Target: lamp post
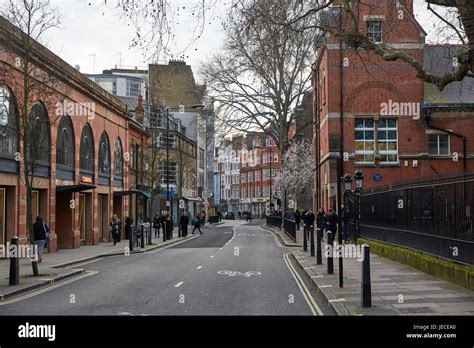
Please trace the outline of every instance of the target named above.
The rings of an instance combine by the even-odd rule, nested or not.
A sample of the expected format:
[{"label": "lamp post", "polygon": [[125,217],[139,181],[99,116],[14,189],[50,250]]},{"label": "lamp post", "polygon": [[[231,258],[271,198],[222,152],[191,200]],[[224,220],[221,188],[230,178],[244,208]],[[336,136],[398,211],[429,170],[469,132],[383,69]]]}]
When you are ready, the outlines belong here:
[{"label": "lamp post", "polygon": [[356,170],[355,175],[354,174],[356,187],[355,194],[357,200],[356,231],[356,233],[354,242],[357,244],[357,239],[359,238],[360,234],[360,221],[361,217],[360,202],[361,190],[363,189],[363,185],[364,179],[362,172],[360,170]]}]

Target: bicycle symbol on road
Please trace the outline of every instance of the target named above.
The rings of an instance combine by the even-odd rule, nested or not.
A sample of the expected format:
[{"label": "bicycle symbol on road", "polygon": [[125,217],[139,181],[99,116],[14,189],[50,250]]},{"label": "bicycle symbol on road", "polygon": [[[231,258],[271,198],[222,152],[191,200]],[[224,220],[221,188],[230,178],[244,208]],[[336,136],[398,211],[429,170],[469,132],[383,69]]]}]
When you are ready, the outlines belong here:
[{"label": "bicycle symbol on road", "polygon": [[235,276],[245,277],[249,278],[254,275],[261,275],[261,273],[259,272],[253,271],[249,271],[245,273],[234,271],[223,270],[223,271],[216,272],[221,275],[227,275],[231,277],[237,277]]}]

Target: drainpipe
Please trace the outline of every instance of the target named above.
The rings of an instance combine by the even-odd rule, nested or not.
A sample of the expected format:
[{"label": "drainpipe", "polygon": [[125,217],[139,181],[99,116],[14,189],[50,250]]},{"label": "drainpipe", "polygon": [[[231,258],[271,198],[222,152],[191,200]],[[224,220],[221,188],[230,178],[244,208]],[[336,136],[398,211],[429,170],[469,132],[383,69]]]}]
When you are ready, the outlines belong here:
[{"label": "drainpipe", "polygon": [[463,172],[466,173],[467,171],[467,140],[466,136],[461,134],[450,131],[430,124],[431,118],[431,111],[426,110],[425,117],[427,127],[432,129],[435,130],[441,131],[451,135],[462,139],[463,145]]}]

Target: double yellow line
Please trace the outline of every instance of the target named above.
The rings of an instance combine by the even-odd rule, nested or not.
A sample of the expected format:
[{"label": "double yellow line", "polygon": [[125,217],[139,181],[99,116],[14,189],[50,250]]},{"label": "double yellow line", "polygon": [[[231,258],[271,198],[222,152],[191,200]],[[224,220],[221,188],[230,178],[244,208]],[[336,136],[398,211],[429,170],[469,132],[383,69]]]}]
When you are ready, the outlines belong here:
[{"label": "double yellow line", "polygon": [[320,308],[314,300],[306,286],[304,282],[299,275],[293,266],[289,258],[290,253],[285,253],[283,256],[285,262],[290,272],[294,278],[303,296],[307,302],[314,316],[322,316],[324,315]]},{"label": "double yellow line", "polygon": [[72,278],[68,280],[62,281],[60,283],[54,284],[54,282],[51,282],[52,285],[45,288],[13,299],[0,302],[0,306],[8,305],[28,299],[50,291],[57,288],[70,284],[77,281],[94,275],[99,272],[93,271],[85,271],[82,275]]}]

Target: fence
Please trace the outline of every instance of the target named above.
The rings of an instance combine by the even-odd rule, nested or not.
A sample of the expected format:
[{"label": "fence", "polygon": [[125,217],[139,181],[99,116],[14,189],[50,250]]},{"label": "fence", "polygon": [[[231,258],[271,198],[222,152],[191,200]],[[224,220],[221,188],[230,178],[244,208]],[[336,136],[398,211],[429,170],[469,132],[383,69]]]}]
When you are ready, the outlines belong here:
[{"label": "fence", "polygon": [[[411,183],[395,186],[392,190],[364,192],[361,198],[361,235],[369,238],[409,247],[450,259],[469,264],[474,264],[474,243],[472,211],[474,200],[474,175],[463,175],[435,181],[428,181]],[[352,220],[354,219],[357,208],[351,203]]]},{"label": "fence", "polygon": [[266,219],[267,225],[272,226],[279,228],[281,228],[281,217],[277,216],[267,216]]},{"label": "fence", "polygon": [[293,221],[285,218],[284,221],[284,229],[287,234],[296,242],[296,223]]}]

